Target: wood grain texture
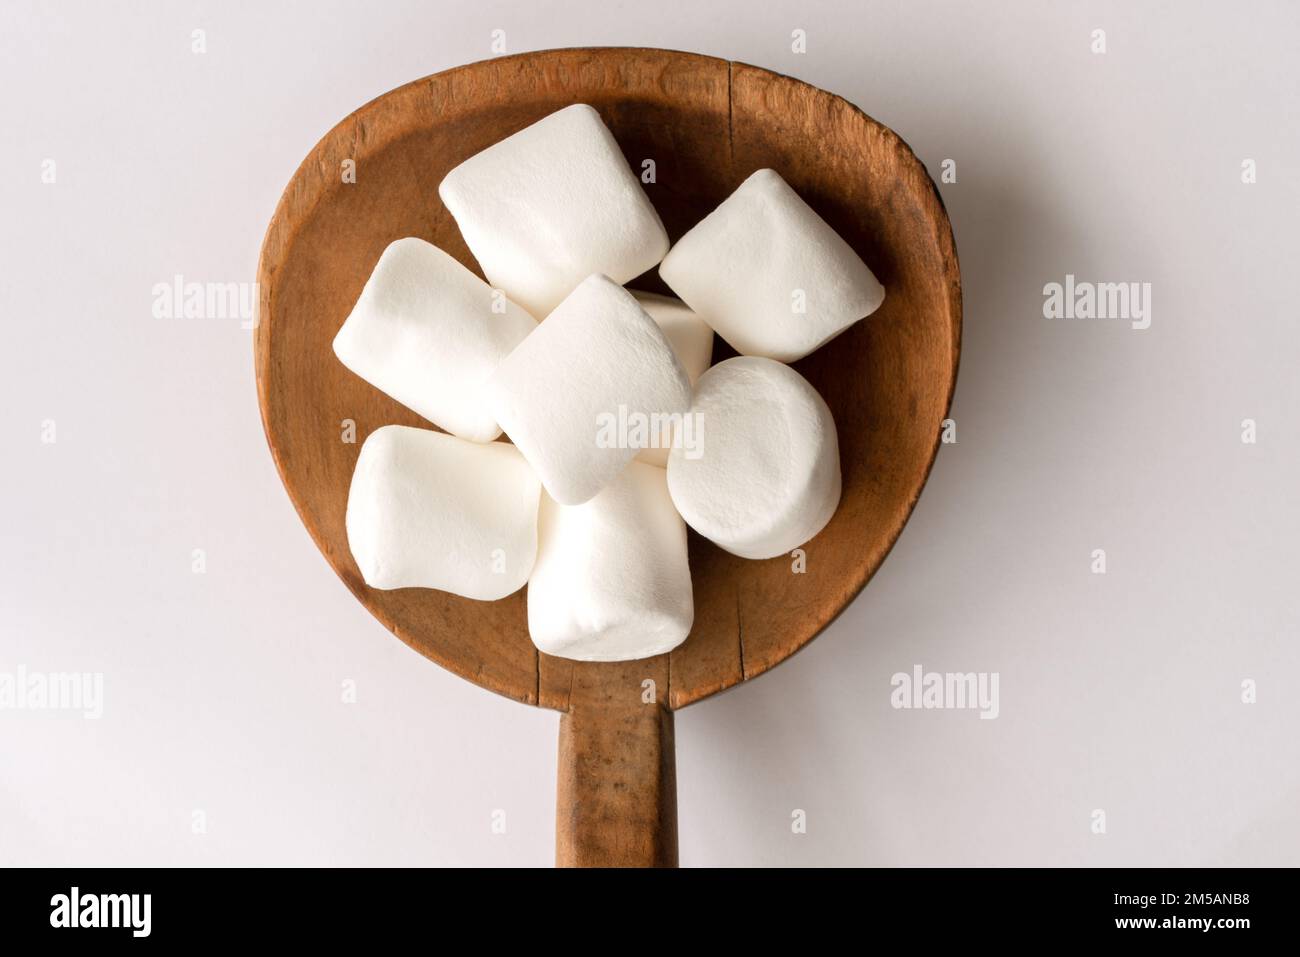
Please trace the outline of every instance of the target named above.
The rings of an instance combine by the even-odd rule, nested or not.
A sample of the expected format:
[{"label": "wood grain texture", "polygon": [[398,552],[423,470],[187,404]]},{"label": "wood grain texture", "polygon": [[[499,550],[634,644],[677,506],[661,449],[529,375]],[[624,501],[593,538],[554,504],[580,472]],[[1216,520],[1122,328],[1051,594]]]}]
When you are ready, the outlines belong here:
[{"label": "wood grain texture", "polygon": [[[912,511],[932,465],[957,374],[961,315],[960,279],[951,229],[937,191],[921,163],[898,136],[839,97],[759,68],[686,53],[616,48],[543,51],[470,64],[410,83],[365,105],[325,135],[293,175],[268,228],[259,265],[260,313],[254,341],[257,387],[267,441],[292,502],[322,553],[352,593],[398,637],[444,668],[515,700],[568,712],[562,734],[572,764],[560,775],[566,860],[665,862],[671,803],[661,791],[673,778],[670,712],[761,674],[803,647],[851,601],[883,561]],[[636,171],[653,158],[657,180],[645,187],[674,241],[759,167],[774,167],[861,254],[888,290],[883,308],[795,366],[827,400],[837,422],[844,490],[840,508],[826,529],[805,546],[806,572],[795,575],[787,558],[744,561],[689,535],[696,618],[690,638],[669,656],[626,664],[577,663],[538,654],[527,635],[524,591],[498,602],[479,602],[426,589],[376,590],[365,587],[348,548],[344,529],[345,497],[364,436],[386,423],[432,426],[343,368],[330,346],[384,246],[397,238],[419,235],[479,271],[436,191],[439,181],[458,162],[542,117],[576,101],[598,109]],[[622,812],[630,823],[658,819],[657,838],[633,830],[610,839],[586,837],[585,822],[614,820]],[[635,806],[594,800],[609,789],[641,795]],[[640,705],[641,681],[655,681],[656,705]],[[629,285],[667,292],[653,271]],[[340,171],[346,158],[356,163],[356,183],[344,183]],[[356,443],[341,441],[345,419],[356,423]],[[637,692],[636,708],[623,700],[629,686]],[[732,354],[719,339],[714,361]],[[593,771],[617,767],[611,779]]]},{"label": "wood grain texture", "polygon": [[561,715],[558,762],[556,863],[560,866],[638,867],[672,867],[677,865],[676,787],[673,713],[657,699],[656,690],[639,661],[614,664],[600,671],[576,671],[568,710]]}]

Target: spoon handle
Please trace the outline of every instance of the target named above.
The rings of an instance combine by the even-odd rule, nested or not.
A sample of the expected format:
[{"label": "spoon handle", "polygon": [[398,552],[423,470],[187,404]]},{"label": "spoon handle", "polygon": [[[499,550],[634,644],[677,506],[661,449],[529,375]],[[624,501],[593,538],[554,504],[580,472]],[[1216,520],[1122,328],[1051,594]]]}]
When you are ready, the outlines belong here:
[{"label": "spoon handle", "polygon": [[556,842],[556,864],[562,867],[677,867],[678,847],[673,713],[658,702],[643,703],[636,696],[619,696],[601,700],[577,700],[560,717]]}]

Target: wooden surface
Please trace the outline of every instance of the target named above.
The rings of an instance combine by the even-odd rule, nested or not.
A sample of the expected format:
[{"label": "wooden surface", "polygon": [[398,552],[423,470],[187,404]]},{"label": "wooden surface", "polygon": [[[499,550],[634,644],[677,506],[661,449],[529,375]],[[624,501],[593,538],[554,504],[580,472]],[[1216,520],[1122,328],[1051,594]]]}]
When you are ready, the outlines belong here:
[{"label": "wooden surface", "polygon": [[[672,760],[670,712],[763,673],[805,645],[849,603],[883,561],[917,500],[932,463],[955,381],[960,339],[960,279],[950,226],[935,187],[904,141],[839,97],[765,70],[687,53],[638,49],[569,49],[517,55],[464,66],[405,85],[363,106],[326,135],[293,175],[268,228],[259,265],[260,313],[255,338],[257,386],[267,440],[290,497],[322,553],[355,596],[405,643],[462,677],[518,701],[569,712],[563,734],[578,769],[593,756],[626,775],[619,783],[662,811],[670,806],[647,776]],[[551,112],[576,101],[594,105],[614,133],[634,169],[653,158],[657,182],[645,186],[673,240],[716,206],[755,168],[774,167],[864,258],[888,291],[882,309],[795,366],[825,397],[837,422],[843,477],[843,501],[828,527],[804,547],[807,571],[796,575],[788,558],[746,562],[690,534],[696,621],[689,639],[669,655],[630,664],[575,663],[538,654],[527,635],[525,592],[490,604],[423,589],[380,591],[366,588],[350,555],[344,530],[345,496],[364,436],[386,423],[431,426],[348,371],[335,358],[330,345],[385,245],[401,236],[422,236],[479,271],[435,190],[456,163]],[[653,680],[657,698],[644,720],[612,715],[610,697]],[[561,773],[561,792],[587,781],[594,801],[607,781],[574,771]],[[614,806],[596,803],[560,820],[597,820]],[[662,743],[633,762],[603,750],[645,745]],[[661,854],[619,839],[629,864]],[[667,292],[653,272],[630,285]],[[599,721],[631,721],[621,732],[598,732]],[[356,183],[341,181],[345,159],[356,161]],[[341,441],[344,420],[356,422],[356,443]],[[576,846],[560,856],[588,860]],[[715,361],[731,354],[719,339]]]},{"label": "wooden surface", "polygon": [[676,867],[677,861],[676,787],[673,713],[656,699],[636,663],[621,663],[600,671],[577,671],[570,709],[561,715],[558,760],[556,865],[563,866],[609,866]]}]

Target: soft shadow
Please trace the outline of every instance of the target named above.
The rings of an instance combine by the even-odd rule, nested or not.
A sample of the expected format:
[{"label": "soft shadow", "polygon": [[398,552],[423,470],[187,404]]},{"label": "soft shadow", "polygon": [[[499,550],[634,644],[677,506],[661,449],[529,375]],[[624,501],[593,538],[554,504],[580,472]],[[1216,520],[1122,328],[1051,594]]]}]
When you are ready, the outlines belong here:
[{"label": "soft shadow", "polygon": [[[935,773],[904,768],[918,751],[941,762],[950,746],[921,722],[898,722],[888,703],[888,678],[920,639],[959,645],[970,609],[944,600],[932,572],[937,549],[968,548],[990,517],[972,502],[971,490],[998,482],[997,448],[963,448],[960,431],[964,420],[1014,421],[1033,396],[1024,388],[1026,365],[1041,361],[1035,338],[1041,328],[1042,285],[1070,269],[1085,273],[1092,263],[1063,218],[1048,175],[1029,182],[1021,173],[1039,150],[1029,130],[1014,149],[1017,162],[997,164],[998,156],[966,164],[957,183],[939,185],[955,233],[963,283],[962,354],[952,414],[959,424],[959,445],[943,448],[917,508],[890,556],[853,605],[794,660],[729,692],[684,710],[678,719],[680,814],[684,844],[706,859],[686,859],[685,864],[851,865],[901,863],[918,849],[906,803]],[[728,808],[727,821],[699,820],[692,774],[706,776],[710,806]],[[791,810],[814,800],[807,836],[787,842]],[[1080,362],[1098,361],[1099,342],[1080,347]],[[942,156],[921,157],[937,179]],[[1003,104],[997,122],[1015,114],[1011,104]],[[924,857],[945,852],[930,846]],[[900,723],[909,741],[898,740]]]}]

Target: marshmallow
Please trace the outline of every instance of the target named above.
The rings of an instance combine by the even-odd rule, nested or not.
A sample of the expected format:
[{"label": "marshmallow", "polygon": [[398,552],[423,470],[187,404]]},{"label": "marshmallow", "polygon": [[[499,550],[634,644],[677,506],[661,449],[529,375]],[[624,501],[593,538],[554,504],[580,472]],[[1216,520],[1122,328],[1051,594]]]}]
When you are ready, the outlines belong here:
[{"label": "marshmallow", "polygon": [[468,246],[490,282],[538,317],[545,316],[589,274],[602,272],[621,284],[657,265],[668,249],[668,238],[661,221],[609,130],[592,107],[577,103],[552,114],[466,160],[448,173],[439,186],[439,195],[455,219]]},{"label": "marshmallow", "polygon": [[701,376],[711,363],[714,333],[712,328],[682,301],[673,297],[635,290],[631,290],[632,295],[645,311],[655,322],[664,334],[692,384]]},{"label": "marshmallow", "polygon": [[740,353],[792,362],[805,356],[881,305],[885,290],[854,250],[773,170],[762,169],[752,174],[733,194],[678,241],[660,266],[659,275],[678,296],[712,325],[716,332]]},{"label": "marshmallow", "polygon": [[837,436],[831,413],[823,399],[803,377],[783,363],[760,357],[736,357],[713,366],[697,383],[691,415],[700,417],[703,438],[698,458],[677,447],[670,452],[666,478],[674,504],[689,526],[722,548],[743,558],[764,559],[787,553],[816,535],[832,517],[840,499],[841,483]]},{"label": "marshmallow", "polygon": [[388,425],[370,434],[360,450],[350,488],[345,518],[349,547],[367,585],[381,589],[428,587],[479,600],[495,600],[514,593],[527,581],[536,557],[540,483],[518,451],[507,443],[473,443],[435,431]]},{"label": "marshmallow", "polygon": [[596,497],[578,506],[562,506],[543,496],[538,559],[528,586],[528,632],[539,649],[549,654],[581,661],[620,661],[644,658],[668,652],[687,638],[694,615],[685,526],[669,498],[664,470],[634,461]]},{"label": "marshmallow", "polygon": [[499,366],[489,387],[490,411],[535,470],[550,496],[563,505],[577,505],[591,498],[620,473],[639,449],[651,444],[653,431],[669,416],[681,416],[690,406],[690,383],[661,330],[629,293],[605,276],[594,275],[583,281]]},{"label": "marshmallow", "polygon": [[397,239],[385,249],[353,309],[334,339],[334,351],[343,364],[368,382],[443,429],[470,440],[488,443],[500,435],[500,427],[486,410],[483,386],[500,361],[537,326],[532,316],[487,285],[448,254],[419,238]]},{"label": "marshmallow", "polygon": [[[631,290],[636,300],[661,329],[686,373],[691,384],[695,383],[711,363],[714,334],[712,328],[678,299],[653,293]],[[643,449],[637,456],[638,460],[665,468],[672,441],[672,427],[667,427],[661,435],[657,446]]]}]

